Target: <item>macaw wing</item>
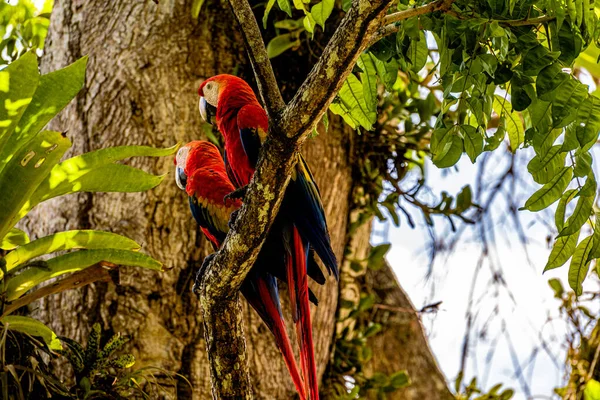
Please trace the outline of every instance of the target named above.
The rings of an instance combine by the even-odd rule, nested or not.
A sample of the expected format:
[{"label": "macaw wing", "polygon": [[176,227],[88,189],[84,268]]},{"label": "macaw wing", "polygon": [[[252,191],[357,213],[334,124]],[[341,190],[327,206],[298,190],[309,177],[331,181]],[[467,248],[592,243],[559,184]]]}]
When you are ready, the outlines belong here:
[{"label": "macaw wing", "polygon": [[228,162],[227,153],[225,150],[223,153],[225,166],[227,175],[230,180],[234,185],[236,188],[239,187],[243,186],[240,179],[236,176],[232,168],[230,163]]},{"label": "macaw wing", "polygon": [[336,258],[331,247],[330,239],[326,222],[324,209],[322,204],[319,190],[306,162],[303,157],[299,154],[298,159],[294,173],[291,178],[285,198],[287,212],[293,217],[294,223],[297,227],[301,235],[308,240],[311,246],[319,256],[330,273],[338,278],[338,270]]},{"label": "macaw wing", "polygon": [[209,233],[209,239],[215,244],[212,238],[216,239],[219,246],[224,240],[228,231],[228,216],[227,211],[224,206],[220,207],[213,205],[205,199],[199,198],[195,196],[189,196],[189,203],[193,217],[205,233]]},{"label": "macaw wing", "polygon": [[268,127],[268,118],[264,109],[257,104],[251,104],[243,107],[239,110],[237,117],[237,123],[240,134],[241,143],[247,156],[251,166],[255,167],[257,162],[260,149],[262,144],[266,138]]}]

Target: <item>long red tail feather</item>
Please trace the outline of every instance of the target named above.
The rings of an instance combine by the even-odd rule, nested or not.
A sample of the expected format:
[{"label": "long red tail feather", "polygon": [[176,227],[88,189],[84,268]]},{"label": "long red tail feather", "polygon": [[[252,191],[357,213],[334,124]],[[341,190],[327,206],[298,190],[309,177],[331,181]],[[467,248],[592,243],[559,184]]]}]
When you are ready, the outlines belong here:
[{"label": "long red tail feather", "polygon": [[[260,299],[250,299],[251,304],[261,315],[260,308],[267,314],[267,318],[262,317],[265,322],[273,320],[272,324],[266,323],[273,334],[277,345],[282,354],[287,368],[301,400],[306,400],[306,393],[305,384],[300,374],[289,338],[287,334],[285,323],[280,313],[279,300],[273,297],[265,281],[260,278],[257,283]],[[260,303],[262,304],[254,304],[254,302]]]},{"label": "long red tail feather", "polygon": [[319,400],[318,384],[312,334],[312,328],[309,303],[308,288],[308,278],[306,266],[307,248],[302,239],[296,227],[293,227],[293,234],[294,270],[296,287],[295,290],[297,298],[298,310],[299,318],[296,325],[300,333],[298,338],[300,343],[301,364],[303,371],[303,375],[308,382],[310,397],[311,400]]}]

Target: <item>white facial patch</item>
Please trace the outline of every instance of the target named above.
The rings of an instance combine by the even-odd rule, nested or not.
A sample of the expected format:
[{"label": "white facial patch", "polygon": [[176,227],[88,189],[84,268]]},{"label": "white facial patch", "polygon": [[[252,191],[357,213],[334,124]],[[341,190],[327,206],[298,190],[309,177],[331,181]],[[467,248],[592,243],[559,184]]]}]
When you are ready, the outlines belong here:
[{"label": "white facial patch", "polygon": [[214,107],[217,107],[218,99],[219,86],[217,82],[213,81],[211,81],[204,86],[203,91],[204,96],[203,96],[206,100],[206,102]]},{"label": "white facial patch", "polygon": [[189,151],[189,147],[183,147],[178,150],[178,152],[176,156],[176,163],[177,167],[184,169],[185,169],[187,159]]}]

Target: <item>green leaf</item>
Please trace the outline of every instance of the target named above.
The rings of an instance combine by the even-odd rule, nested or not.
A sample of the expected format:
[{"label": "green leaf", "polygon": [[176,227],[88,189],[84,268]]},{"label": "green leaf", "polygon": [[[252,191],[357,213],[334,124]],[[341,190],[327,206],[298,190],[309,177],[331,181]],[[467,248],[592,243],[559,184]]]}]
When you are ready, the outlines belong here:
[{"label": "green leaf", "polygon": [[576,154],[575,161],[574,175],[577,177],[582,177],[586,176],[591,172],[592,162],[592,158],[591,154],[587,152]]},{"label": "green leaf", "polygon": [[560,280],[555,278],[553,278],[548,281],[549,286],[553,289],[555,297],[557,298],[561,298],[564,293],[564,289]]},{"label": "green leaf", "polygon": [[26,205],[36,189],[49,173],[65,152],[71,145],[70,141],[60,133],[51,131],[43,131],[18,150],[0,174],[0,205],[0,237],[4,237],[17,222],[19,210]]},{"label": "green leaf", "polygon": [[569,78],[569,75],[563,72],[559,63],[555,63],[544,68],[537,77],[536,82],[536,91],[539,99],[546,101],[551,101],[558,92],[558,88]]},{"label": "green leaf", "polygon": [[[281,10],[285,12],[289,17],[292,17],[292,8],[291,4],[289,0],[277,0],[278,5],[280,9]],[[275,24],[276,28],[277,26],[277,22]],[[299,24],[298,29],[300,26]],[[282,21],[277,21],[280,22]]]},{"label": "green leaf", "polygon": [[311,13],[316,23],[324,29],[325,23],[331,14],[334,6],[334,0],[323,0],[311,7]]},{"label": "green leaf", "polygon": [[399,371],[390,376],[390,385],[395,389],[399,389],[408,386],[411,382],[407,372],[405,371]]},{"label": "green leaf", "polygon": [[[589,254],[587,262],[593,259],[600,258],[600,212],[596,212],[595,215],[594,230],[592,236],[592,242],[593,240],[592,248]],[[598,265],[596,268],[598,269]]]},{"label": "green leaf", "polygon": [[41,202],[64,194],[80,192],[133,192],[149,190],[161,183],[165,176],[156,176],[126,165],[112,163],[132,157],[143,156],[149,156],[158,157],[172,155],[177,151],[179,144],[168,148],[155,148],[147,146],[118,146],[94,151],[70,158],[54,166],[49,174],[30,197],[30,200],[19,213],[20,217],[24,216],[30,209]]},{"label": "green leaf", "polygon": [[568,279],[570,287],[574,290],[577,296],[580,296],[583,292],[582,284],[586,277],[588,272],[590,263],[587,260],[592,247],[591,235],[581,241],[573,254],[568,273]]},{"label": "green leaf", "polygon": [[[367,105],[363,89],[363,84],[354,74],[350,74],[338,94],[337,101],[330,107],[331,111],[343,117],[346,122],[349,116],[354,122],[354,126],[361,125],[364,129],[369,130],[372,128],[372,124],[376,121],[377,116],[375,111],[370,111]],[[343,113],[345,109],[348,113]]]},{"label": "green leaf", "polygon": [[306,14],[303,20],[303,24],[306,31],[314,35],[314,30],[316,22],[315,21],[311,13],[307,13],[309,14]]},{"label": "green leaf", "polygon": [[459,128],[464,140],[464,145],[465,151],[469,157],[472,163],[475,163],[476,158],[483,152],[483,145],[484,143],[483,136],[479,130],[474,127],[467,125],[461,125]]},{"label": "green leaf", "polygon": [[[23,266],[29,261],[34,258],[59,251],[78,249],[116,249],[136,251],[140,249],[140,245],[134,241],[126,237],[114,233],[101,231],[87,230],[69,230],[46,236],[19,247],[5,256],[5,267],[7,271],[17,270],[19,266]],[[4,276],[0,271],[0,279]]]},{"label": "green leaf", "polygon": [[29,105],[23,114],[14,132],[9,139],[5,147],[0,154],[0,170],[4,167],[16,150],[21,148],[30,140],[56,115],[76,96],[83,86],[85,79],[85,71],[88,58],[86,56],[63,69],[41,76],[40,83]]},{"label": "green leaf", "polygon": [[459,213],[466,211],[472,204],[472,193],[470,185],[465,185],[459,193],[456,198],[456,205],[455,210]]},{"label": "green leaf", "polygon": [[494,111],[501,117],[504,117],[506,121],[506,130],[508,134],[510,143],[510,147],[513,153],[517,150],[524,140],[524,126],[518,113],[510,109],[509,110],[510,102],[501,96],[495,95],[493,106]]},{"label": "green leaf", "polygon": [[419,40],[411,40],[407,55],[412,65],[412,69],[414,72],[418,72],[425,66],[429,52],[424,32],[419,30]]},{"label": "green leaf", "polygon": [[587,152],[596,142],[598,139],[598,133],[600,130],[600,99],[595,96],[590,96],[585,100],[584,100],[577,111],[576,124],[576,136],[583,152]]},{"label": "green leaf", "polygon": [[191,11],[192,18],[195,20],[197,20],[199,16],[203,3],[204,5],[204,0],[193,0]]},{"label": "green leaf", "polygon": [[289,33],[285,33],[287,34],[282,34],[275,37],[268,43],[267,48],[267,53],[269,58],[273,58],[281,54],[291,48],[300,46],[300,42],[296,34]]},{"label": "green leaf", "polygon": [[362,83],[365,102],[367,108],[370,115],[377,113],[377,73],[374,61],[377,58],[367,53],[363,53],[359,58],[357,63],[358,67],[364,72],[360,72],[360,78]]},{"label": "green leaf", "polygon": [[[583,40],[578,29],[572,29],[569,23],[564,23],[558,33],[558,40],[560,53],[559,60],[563,62],[567,65],[571,65],[573,62],[581,52],[583,44]],[[578,17],[580,17],[581,13],[578,13]]]},{"label": "green leaf", "polygon": [[368,264],[370,269],[376,270],[382,267],[385,260],[385,256],[391,248],[391,244],[385,243],[372,247],[368,256]]},{"label": "green leaf", "polygon": [[49,328],[38,320],[29,317],[21,316],[9,315],[0,319],[0,322],[9,330],[17,331],[29,335],[39,337],[45,342],[49,349],[55,351],[62,350],[62,346],[55,333]]},{"label": "green leaf", "polygon": [[299,20],[288,19],[277,21],[274,24],[275,28],[289,30],[294,30],[298,29],[303,28],[302,20],[303,18],[297,19]]},{"label": "green leaf", "polygon": [[537,76],[542,69],[552,63],[557,59],[561,52],[550,52],[547,48],[540,44],[530,49],[525,55],[523,61],[523,71],[525,75],[532,76]]},{"label": "green leaf", "polygon": [[575,120],[577,115],[576,111],[588,95],[588,87],[573,79],[568,79],[560,86],[560,90],[554,95],[554,99],[552,103],[552,111],[553,127],[558,128],[566,126]]},{"label": "green leaf", "polygon": [[533,211],[539,211],[547,207],[557,201],[561,196],[567,187],[572,177],[572,168],[568,167],[564,167],[561,171],[558,172],[554,178],[531,196],[526,202],[524,208]]},{"label": "green leaf", "polygon": [[158,261],[147,255],[135,251],[111,249],[99,249],[97,250],[80,250],[52,258],[46,261],[46,266],[42,268],[36,267],[32,267],[9,279],[6,285],[6,297],[9,301],[13,301],[35,286],[52,278],[68,273],[78,272],[102,261],[122,265],[143,267],[153,270],[162,270],[162,264]]},{"label": "green leaf", "polygon": [[600,382],[597,381],[593,379],[591,379],[586,383],[583,395],[584,396],[584,400],[600,400]]},{"label": "green leaf", "polygon": [[544,271],[545,272],[549,270],[557,268],[565,264],[567,261],[573,254],[576,248],[580,232],[578,231],[571,235],[567,236],[560,237],[556,240],[554,244],[551,252],[548,258]]},{"label": "green leaf", "polygon": [[37,60],[37,56],[32,52],[28,52],[5,68],[0,71],[0,154],[1,154],[7,141],[20,120],[27,107],[30,103],[39,82],[39,76]]},{"label": "green leaf", "polygon": [[392,89],[397,80],[399,67],[396,58],[391,58],[387,61],[382,61],[371,53],[367,54],[372,55],[377,73],[381,79],[385,86],[388,91]]},{"label": "green leaf", "polygon": [[536,183],[543,184],[548,183],[565,164],[566,153],[561,152],[561,145],[555,145],[542,157],[537,155],[532,158],[527,167]]},{"label": "green leaf", "polygon": [[456,128],[457,127],[449,128],[436,129],[432,134],[430,148],[431,146],[432,158],[433,163],[439,168],[446,168],[455,165],[461,157],[463,150],[463,141],[459,136],[455,134]]},{"label": "green leaf", "polygon": [[16,228],[12,228],[5,236],[0,242],[0,249],[7,250],[12,250],[18,246],[24,245],[29,242],[29,238],[27,234],[21,230]]},{"label": "green leaf", "polygon": [[558,230],[560,231],[564,228],[564,224],[566,209],[567,204],[579,193],[578,189],[570,189],[565,192],[561,197],[555,213],[555,223]]},{"label": "green leaf", "polygon": [[266,5],[262,20],[264,30],[265,28],[266,30],[267,26],[268,16],[271,10],[275,3],[275,0],[268,0],[267,4]]},{"label": "green leaf", "polygon": [[580,229],[591,214],[594,202],[594,196],[586,196],[580,195],[578,200],[574,211],[572,215],[567,219],[565,227],[559,232],[559,237],[564,236],[568,236],[574,233]]}]

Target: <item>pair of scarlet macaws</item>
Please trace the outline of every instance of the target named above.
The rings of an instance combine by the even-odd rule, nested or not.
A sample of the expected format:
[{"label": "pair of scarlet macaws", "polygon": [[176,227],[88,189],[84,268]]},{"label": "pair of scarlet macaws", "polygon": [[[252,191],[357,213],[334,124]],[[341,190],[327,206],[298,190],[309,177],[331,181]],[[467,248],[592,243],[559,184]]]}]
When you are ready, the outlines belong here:
[{"label": "pair of scarlet macaws", "polygon": [[[324,212],[317,186],[304,159],[298,153],[296,166],[287,189],[278,215],[255,263],[241,287],[241,292],[273,333],[300,398],[315,400],[319,397],[313,345],[309,301],[317,304],[317,299],[308,287],[308,275],[320,284],[325,284],[325,278],[309,249],[314,249],[330,273],[338,277],[337,261],[332,250]],[[216,250],[220,247],[227,234],[230,217],[241,205],[241,201],[231,194],[235,191],[239,195],[250,182],[258,159],[259,151],[268,131],[268,118],[249,85],[241,79],[230,75],[217,75],[203,82],[199,88],[201,116],[207,122],[216,125],[225,140],[225,161],[216,146],[204,141],[194,141],[181,148],[176,157],[176,180],[179,187],[186,191],[193,216]],[[302,376],[298,369],[282,315],[277,284],[277,278],[287,282],[300,348]],[[202,277],[202,267],[196,279],[197,285]]]}]

